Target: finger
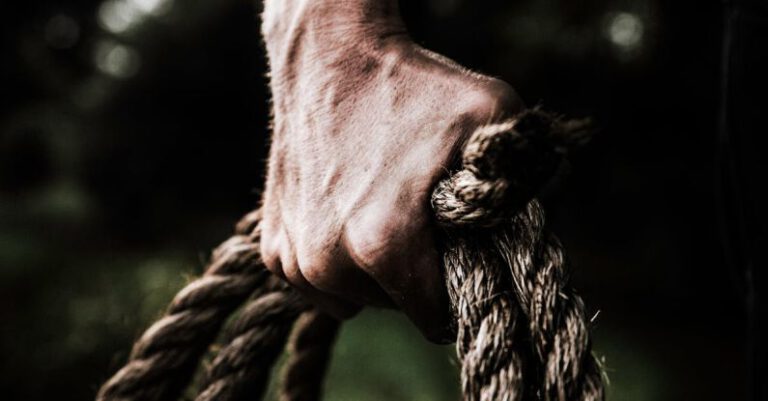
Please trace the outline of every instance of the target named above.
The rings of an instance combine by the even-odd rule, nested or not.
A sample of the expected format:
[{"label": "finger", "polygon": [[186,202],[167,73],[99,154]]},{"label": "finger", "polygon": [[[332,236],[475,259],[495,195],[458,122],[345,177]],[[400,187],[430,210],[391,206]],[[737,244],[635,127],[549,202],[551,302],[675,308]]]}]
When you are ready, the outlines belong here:
[{"label": "finger", "polygon": [[325,293],[313,287],[303,276],[298,268],[296,270],[290,269],[289,271],[296,271],[296,274],[288,276],[288,281],[292,287],[298,291],[311,303],[324,312],[339,320],[346,320],[351,318],[358,314],[362,308],[362,305],[347,301],[330,293]]},{"label": "finger", "polygon": [[432,238],[431,228],[423,227],[412,234],[408,233],[391,237],[387,246],[400,251],[388,253],[371,265],[361,266],[380,286],[399,309],[403,311],[420,330],[428,340],[438,343],[448,343],[456,340],[451,335],[449,305],[440,266],[439,257]]},{"label": "finger", "polygon": [[317,251],[309,255],[298,255],[299,267],[304,279],[313,287],[324,293],[333,295],[338,298],[348,300],[356,304],[383,307],[391,307],[395,306],[385,291],[380,287],[376,281],[363,271],[358,268],[346,252],[339,252],[343,248],[340,246],[326,247],[335,250],[330,252]]},{"label": "finger", "polygon": [[344,300],[333,295],[324,293],[312,286],[303,275],[290,243],[286,241],[281,248],[281,253],[282,271],[286,280],[293,288],[297,290],[309,301],[323,311],[340,320],[345,320],[351,318],[361,310],[361,306],[352,303]]},{"label": "finger", "polygon": [[281,228],[275,229],[275,226],[262,223],[262,234],[260,244],[261,259],[267,269],[273,274],[281,279],[285,280],[285,275],[281,259],[281,252],[282,244],[286,242],[285,233]]},{"label": "finger", "polygon": [[[450,331],[450,309],[439,257],[431,233],[422,233],[422,235],[417,235],[411,243],[404,246],[404,251],[399,259],[391,262],[397,266],[407,266],[409,274],[405,276],[401,275],[393,275],[379,281],[403,312],[414,322],[428,340],[443,344],[455,341]],[[396,270],[388,267],[387,271]]]}]

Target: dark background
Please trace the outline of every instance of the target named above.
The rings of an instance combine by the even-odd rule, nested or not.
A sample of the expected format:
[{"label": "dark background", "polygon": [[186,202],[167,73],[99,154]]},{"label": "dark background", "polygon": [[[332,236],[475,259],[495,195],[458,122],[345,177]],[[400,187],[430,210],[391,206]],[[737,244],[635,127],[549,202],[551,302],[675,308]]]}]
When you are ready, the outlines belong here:
[{"label": "dark background", "polygon": [[[0,3],[0,317],[0,392],[4,399],[91,399],[100,383],[122,364],[133,340],[189,277],[199,273],[209,250],[228,235],[235,220],[257,204],[268,135],[268,97],[258,23],[259,3],[230,0],[195,2],[164,0],[43,0]],[[609,368],[612,400],[743,400],[761,397],[753,383],[764,376],[754,338],[761,336],[761,259],[754,257],[766,245],[760,203],[764,198],[761,121],[768,35],[761,6],[694,0],[517,0],[513,1],[424,0],[403,3],[404,14],[416,41],[472,68],[508,80],[528,102],[576,116],[593,116],[601,130],[590,146],[572,157],[564,175],[543,195],[550,225],[561,236],[574,263],[574,279],[592,312],[598,311],[594,346]],[[426,344],[407,321],[391,312],[369,311],[346,325],[332,365],[328,400],[457,400],[456,372],[450,349]]]}]

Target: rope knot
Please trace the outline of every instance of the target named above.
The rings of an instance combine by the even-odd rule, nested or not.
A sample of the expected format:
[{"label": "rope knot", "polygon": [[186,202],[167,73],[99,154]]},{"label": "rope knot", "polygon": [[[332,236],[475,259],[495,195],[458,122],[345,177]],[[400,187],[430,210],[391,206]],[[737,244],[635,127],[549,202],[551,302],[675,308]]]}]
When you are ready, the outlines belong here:
[{"label": "rope knot", "polygon": [[537,107],[521,113],[513,119],[496,124],[487,125],[476,130],[467,142],[462,155],[462,168],[439,183],[432,197],[432,205],[439,222],[447,226],[459,226],[492,227],[512,214],[521,210],[556,171],[564,156],[569,150],[586,142],[589,137],[589,120],[566,120],[559,116],[542,110]]}]

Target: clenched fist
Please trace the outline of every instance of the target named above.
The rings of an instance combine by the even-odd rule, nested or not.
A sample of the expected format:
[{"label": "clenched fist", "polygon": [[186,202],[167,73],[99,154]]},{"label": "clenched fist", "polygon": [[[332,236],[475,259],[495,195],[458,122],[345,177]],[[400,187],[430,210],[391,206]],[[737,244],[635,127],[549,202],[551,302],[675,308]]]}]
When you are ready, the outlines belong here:
[{"label": "clenched fist", "polygon": [[320,308],[342,319],[351,316],[364,305],[394,306],[403,310],[430,340],[443,341],[448,320],[448,303],[434,238],[435,228],[429,205],[430,194],[437,181],[444,176],[468,135],[481,125],[507,118],[523,107],[513,90],[504,82],[468,71],[450,60],[423,49],[411,41],[400,18],[396,0],[266,0],[262,28],[269,58],[274,121],[263,207],[261,252],[267,267],[316,303]]}]

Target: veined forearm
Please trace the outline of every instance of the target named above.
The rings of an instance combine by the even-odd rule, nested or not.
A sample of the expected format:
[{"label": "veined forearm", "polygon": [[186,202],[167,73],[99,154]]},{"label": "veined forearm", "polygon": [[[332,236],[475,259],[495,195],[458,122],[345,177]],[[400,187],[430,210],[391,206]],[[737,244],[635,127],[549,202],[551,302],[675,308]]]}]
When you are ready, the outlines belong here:
[{"label": "veined forearm", "polygon": [[262,22],[262,32],[268,47],[273,40],[281,42],[293,36],[297,33],[315,35],[322,35],[328,40],[346,40],[363,36],[367,37],[385,35],[391,32],[405,32],[404,26],[400,18],[398,0],[265,0]]}]

